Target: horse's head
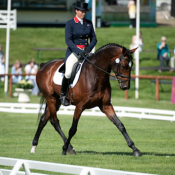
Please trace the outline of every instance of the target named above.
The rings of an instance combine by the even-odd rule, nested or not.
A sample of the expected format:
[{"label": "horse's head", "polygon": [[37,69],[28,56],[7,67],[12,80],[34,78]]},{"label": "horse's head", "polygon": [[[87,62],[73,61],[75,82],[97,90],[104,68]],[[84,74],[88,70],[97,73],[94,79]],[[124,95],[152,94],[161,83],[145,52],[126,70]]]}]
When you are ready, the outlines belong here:
[{"label": "horse's head", "polygon": [[123,47],[121,53],[120,51],[119,57],[118,55],[115,59],[114,57],[114,61],[112,65],[112,69],[114,72],[119,83],[119,85],[120,89],[125,90],[129,89],[130,87],[130,80],[131,76],[130,76],[133,63],[133,58],[131,54],[134,53],[137,48],[130,50],[127,49]]}]

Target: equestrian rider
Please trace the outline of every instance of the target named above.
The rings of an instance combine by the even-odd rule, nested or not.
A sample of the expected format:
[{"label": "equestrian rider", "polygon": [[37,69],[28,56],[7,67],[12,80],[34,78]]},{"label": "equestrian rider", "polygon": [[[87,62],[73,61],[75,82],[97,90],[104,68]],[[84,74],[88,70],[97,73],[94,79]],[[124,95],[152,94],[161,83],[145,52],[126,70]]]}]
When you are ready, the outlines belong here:
[{"label": "equestrian rider", "polygon": [[[86,11],[88,11],[88,4],[83,2],[77,1],[75,8],[75,12],[76,14],[74,18],[66,22],[65,31],[65,40],[67,45],[68,45],[66,53],[65,62],[65,74],[63,78],[62,84],[60,97],[61,101],[61,104],[67,106],[69,105],[69,102],[67,98],[66,99],[66,94],[69,81],[72,72],[73,66],[79,59],[83,59],[88,52],[89,54],[96,44],[97,41],[95,33],[93,27],[92,22],[89,20],[85,19]],[[90,44],[88,44],[88,39],[90,39]]]}]

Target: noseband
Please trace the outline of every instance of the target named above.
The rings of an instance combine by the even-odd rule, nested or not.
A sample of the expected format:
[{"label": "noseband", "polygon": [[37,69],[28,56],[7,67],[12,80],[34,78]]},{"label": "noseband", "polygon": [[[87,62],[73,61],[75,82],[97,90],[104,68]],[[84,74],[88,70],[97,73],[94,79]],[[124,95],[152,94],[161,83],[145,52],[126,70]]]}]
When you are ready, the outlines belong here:
[{"label": "noseband", "polygon": [[[129,63],[129,67],[131,67],[132,69],[133,61],[124,57],[123,54],[121,54],[119,59],[118,57],[112,65],[113,67],[116,63],[117,65],[117,70],[115,74],[115,76],[114,76],[111,74],[100,68],[93,63],[88,59],[89,55],[86,55],[85,60],[91,64],[98,69],[112,77],[117,78],[117,79],[119,82],[120,83],[127,82],[125,81],[130,81],[131,77],[132,76],[127,76],[122,74],[119,72],[119,68],[121,64],[120,63],[121,59],[127,60]],[[119,76],[125,78],[129,78],[126,80],[122,80],[117,77]]]},{"label": "noseband", "polygon": [[[125,81],[130,81],[131,77],[132,76],[127,76],[122,74],[122,72],[121,74],[119,70],[121,63],[120,63],[122,59],[127,60],[129,63],[129,67],[132,68],[133,62],[133,61],[129,59],[124,57],[123,54],[123,52],[120,56],[120,58],[116,58],[115,62],[112,64],[112,66],[117,65],[117,70],[115,74],[116,77],[119,82],[120,83],[127,82]],[[119,76],[123,78],[127,78],[127,80],[121,80],[119,77]]]}]

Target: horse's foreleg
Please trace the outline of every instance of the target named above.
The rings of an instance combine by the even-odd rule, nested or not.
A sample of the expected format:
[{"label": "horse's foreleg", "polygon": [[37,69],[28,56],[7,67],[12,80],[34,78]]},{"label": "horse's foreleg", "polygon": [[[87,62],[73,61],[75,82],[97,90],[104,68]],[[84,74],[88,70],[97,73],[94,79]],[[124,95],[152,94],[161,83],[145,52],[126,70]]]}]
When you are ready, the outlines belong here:
[{"label": "horse's foreleg", "polygon": [[41,117],[38,127],[36,133],[32,142],[32,147],[30,153],[35,153],[36,151],[36,146],[38,145],[38,141],[41,133],[43,129],[47,123],[47,122],[49,118],[50,114],[48,110],[48,109],[47,107],[44,113]]},{"label": "horse's foreleg", "polygon": [[69,136],[67,140],[63,146],[63,148],[62,155],[66,155],[66,153],[68,149],[68,147],[72,138],[75,134],[76,133],[79,119],[82,112],[81,108],[76,107],[74,114],[72,125],[69,131]]},{"label": "horse's foreleg", "polygon": [[103,113],[104,112],[106,115],[110,120],[119,130],[123,135],[129,147],[133,150],[133,154],[135,157],[142,156],[142,155],[138,149],[136,147],[133,141],[132,141],[127,133],[127,132],[123,124],[116,115],[112,105],[102,105],[104,106],[100,107]]},{"label": "horse's foreleg", "polygon": [[[58,110],[61,104],[60,103],[58,99],[57,101],[57,96],[48,96],[50,97],[46,98],[48,107],[49,108],[50,116],[50,121],[53,126],[55,129],[59,134],[63,140],[64,142],[65,143],[67,139],[61,129],[58,118],[57,117],[56,113]],[[75,151],[72,145],[71,144],[67,145],[69,146],[69,153],[71,154],[75,154]]]}]

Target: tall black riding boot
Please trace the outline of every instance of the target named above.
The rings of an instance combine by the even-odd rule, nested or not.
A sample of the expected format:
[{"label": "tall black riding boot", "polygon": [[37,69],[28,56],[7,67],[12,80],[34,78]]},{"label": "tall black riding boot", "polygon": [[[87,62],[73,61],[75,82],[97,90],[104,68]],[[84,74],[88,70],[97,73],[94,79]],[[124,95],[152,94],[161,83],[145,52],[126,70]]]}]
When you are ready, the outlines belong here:
[{"label": "tall black riding boot", "polygon": [[66,97],[66,96],[68,85],[69,78],[68,80],[64,75],[63,79],[62,84],[60,97],[61,103],[62,105],[66,106],[70,105],[70,104],[67,98]]}]

